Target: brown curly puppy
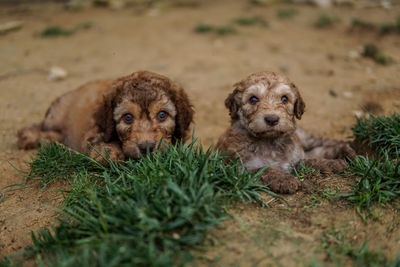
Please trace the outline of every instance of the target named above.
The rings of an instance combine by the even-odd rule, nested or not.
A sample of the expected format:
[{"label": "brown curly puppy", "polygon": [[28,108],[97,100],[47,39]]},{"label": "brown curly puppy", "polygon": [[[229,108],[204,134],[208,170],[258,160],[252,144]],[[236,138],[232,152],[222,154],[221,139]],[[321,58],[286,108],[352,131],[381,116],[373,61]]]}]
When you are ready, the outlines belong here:
[{"label": "brown curly puppy", "polygon": [[130,75],[113,80],[96,81],[88,83],[77,89],[62,96],[53,102],[48,110],[42,123],[17,131],[17,143],[19,147],[26,149],[37,147],[40,143],[54,140],[62,143],[80,152],[87,153],[93,158],[104,163],[103,158],[96,150],[102,153],[107,150],[112,160],[122,160],[126,158],[137,158],[149,151],[153,151],[162,138],[167,144],[186,139],[188,129],[193,117],[193,110],[186,94],[180,87],[164,76],[146,71],[138,71]]},{"label": "brown curly puppy", "polygon": [[305,108],[305,104],[296,86],[286,78],[273,72],[259,72],[251,75],[234,85],[235,89],[228,97],[224,103],[229,110],[231,118],[231,125],[219,139],[217,147],[221,152],[232,152],[231,157],[239,156],[248,170],[255,171],[267,165],[272,165],[262,174],[262,179],[274,192],[285,193],[292,193],[299,189],[301,185],[297,178],[290,174],[291,169],[303,161],[307,166],[311,165],[326,173],[331,172],[338,172],[347,167],[347,163],[343,160],[347,157],[352,157],[356,154],[347,142],[339,141],[318,139],[296,126],[296,118],[300,120]]}]

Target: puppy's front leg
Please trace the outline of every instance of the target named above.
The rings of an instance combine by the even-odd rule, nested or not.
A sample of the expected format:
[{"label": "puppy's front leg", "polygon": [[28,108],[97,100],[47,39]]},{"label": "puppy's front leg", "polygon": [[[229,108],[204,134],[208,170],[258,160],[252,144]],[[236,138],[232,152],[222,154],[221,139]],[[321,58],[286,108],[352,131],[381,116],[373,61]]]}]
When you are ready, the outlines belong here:
[{"label": "puppy's front leg", "polygon": [[280,193],[295,193],[301,186],[301,182],[294,176],[290,174],[284,173],[272,168],[269,168],[262,174],[261,179],[262,183],[269,186],[269,187],[273,192]]},{"label": "puppy's front leg", "polygon": [[342,159],[331,159],[317,158],[314,158],[310,159],[305,159],[304,162],[305,166],[309,167],[313,167],[319,169],[321,172],[326,174],[331,173],[337,173],[342,171],[348,167],[348,165],[346,161]]},{"label": "puppy's front leg", "polygon": [[106,159],[107,155],[105,151],[107,151],[111,161],[120,161],[125,159],[124,155],[120,145],[118,142],[114,142],[108,143],[100,142],[102,143],[95,144],[89,151],[89,156],[100,163],[104,165],[108,164],[107,163]]}]

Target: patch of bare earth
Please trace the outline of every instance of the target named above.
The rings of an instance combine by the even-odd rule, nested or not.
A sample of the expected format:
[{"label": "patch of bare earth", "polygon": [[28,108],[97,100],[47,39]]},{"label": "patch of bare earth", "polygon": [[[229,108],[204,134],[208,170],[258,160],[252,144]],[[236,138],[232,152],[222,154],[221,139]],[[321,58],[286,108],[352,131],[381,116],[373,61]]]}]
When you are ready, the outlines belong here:
[{"label": "patch of bare earth", "polygon": [[[17,129],[40,121],[52,100],[64,93],[90,80],[121,76],[140,69],[146,69],[166,75],[182,84],[193,102],[196,111],[195,126],[196,134],[206,146],[216,142],[219,136],[229,124],[228,113],[223,104],[234,83],[252,72],[268,70],[284,73],[299,87],[307,106],[306,112],[299,124],[319,136],[344,139],[351,134],[351,127],[355,120],[353,113],[368,101],[378,103],[386,114],[400,110],[400,86],[398,76],[400,70],[399,35],[379,36],[373,33],[348,32],[352,18],[361,18],[375,23],[393,21],[400,12],[398,6],[388,10],[379,8],[357,9],[342,7],[323,10],[307,6],[255,6],[246,1],[210,1],[196,7],[173,7],[146,9],[129,8],[117,11],[101,8],[94,8],[77,12],[66,11],[59,5],[41,5],[0,6],[0,23],[22,19],[23,25],[20,30],[0,36],[0,188],[12,184],[22,184],[25,178],[9,164],[26,171],[26,163],[35,151],[19,151],[14,143]],[[314,256],[320,261],[331,262],[324,250],[320,248],[322,236],[330,229],[339,229],[353,245],[361,245],[367,238],[371,249],[381,250],[392,259],[400,247],[400,224],[396,209],[390,206],[376,209],[377,219],[364,223],[348,203],[321,197],[321,191],[332,190],[348,193],[354,180],[337,176],[324,177],[317,175],[306,177],[301,192],[285,197],[289,205],[264,195],[271,208],[265,208],[252,205],[240,205],[231,209],[234,219],[226,221],[220,228],[213,231],[215,244],[206,252],[198,252],[205,258],[201,263],[217,262],[226,265],[280,265],[309,264]],[[30,188],[7,193],[4,201],[0,203],[0,256],[20,251],[31,243],[30,233],[55,221],[52,207],[61,203],[55,190],[60,186],[56,185],[41,192],[37,185]],[[269,27],[249,26],[236,26],[239,33],[225,36],[195,33],[194,28],[201,23],[217,25],[232,24],[233,18],[261,16],[269,22]],[[374,42],[396,61],[392,65],[382,66],[369,59],[349,56],[350,51],[356,50],[366,42]],[[70,28],[87,21],[93,22],[92,28],[80,31],[68,37],[42,38],[38,34],[48,26],[57,25]],[[323,12],[339,17],[339,22],[327,29],[316,29],[313,24]],[[53,66],[60,66],[68,72],[67,78],[57,82],[47,80],[48,71]],[[295,7],[298,14],[290,19],[277,19],[277,9]]]}]

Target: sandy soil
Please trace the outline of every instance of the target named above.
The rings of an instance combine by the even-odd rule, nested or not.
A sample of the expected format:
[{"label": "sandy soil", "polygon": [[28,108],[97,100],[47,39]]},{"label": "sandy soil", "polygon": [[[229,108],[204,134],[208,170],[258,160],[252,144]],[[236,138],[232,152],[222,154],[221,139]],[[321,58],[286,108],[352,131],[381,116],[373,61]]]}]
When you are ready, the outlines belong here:
[{"label": "sandy soil", "polygon": [[[369,100],[379,103],[387,114],[400,110],[400,86],[398,76],[400,69],[400,35],[379,36],[373,33],[349,32],[350,21],[355,17],[374,22],[394,21],[400,11],[398,7],[388,10],[378,8],[356,9],[345,7],[323,10],[307,6],[295,6],[298,14],[290,19],[277,19],[277,10],[285,6],[254,6],[245,1],[211,1],[196,7],[167,7],[155,9],[132,8],[116,11],[103,8],[95,8],[77,12],[66,11],[59,5],[45,5],[0,7],[0,24],[16,19],[24,22],[22,29],[0,36],[0,193],[6,190],[1,187],[24,183],[24,176],[12,167],[27,170],[26,164],[35,151],[19,151],[15,144],[15,133],[19,128],[40,121],[51,101],[56,97],[90,80],[121,76],[140,69],[146,69],[166,75],[183,85],[194,104],[196,110],[195,125],[196,134],[206,146],[214,143],[229,123],[228,114],[223,104],[225,98],[232,89],[232,84],[255,71],[268,70],[286,73],[299,87],[308,108],[299,124],[319,136],[343,139],[351,135],[351,127],[355,120],[353,113]],[[231,265],[265,264],[278,265],[309,264],[314,256],[320,261],[331,262],[321,248],[321,238],[327,230],[337,229],[350,240],[353,245],[360,245],[368,238],[372,249],[382,250],[392,259],[400,247],[400,222],[396,208],[376,209],[377,219],[365,224],[350,206],[345,203],[322,200],[313,203],[313,195],[324,189],[329,188],[345,192],[354,181],[346,177],[307,177],[305,189],[292,196],[285,196],[292,208],[265,196],[272,208],[242,205],[232,210],[235,218],[213,232],[216,238],[211,250],[204,254],[205,263],[216,262]],[[60,202],[55,192],[56,186],[40,192],[38,185],[27,189],[7,193],[4,201],[0,203],[0,257],[20,250],[31,243],[30,232],[50,225],[54,220],[52,207]],[[222,25],[231,24],[235,17],[260,15],[270,23],[268,28],[256,26],[235,26],[239,32],[233,35],[199,34],[192,30],[200,23]],[[350,51],[358,50],[365,42],[374,42],[397,61],[389,66],[378,65],[369,59],[348,57]],[[69,28],[88,21],[94,26],[68,37],[42,38],[38,35],[47,26],[60,25]],[[329,29],[317,29],[312,25],[322,13],[339,17],[339,22]],[[51,66],[60,66],[68,71],[68,78],[58,82],[46,80]]]}]

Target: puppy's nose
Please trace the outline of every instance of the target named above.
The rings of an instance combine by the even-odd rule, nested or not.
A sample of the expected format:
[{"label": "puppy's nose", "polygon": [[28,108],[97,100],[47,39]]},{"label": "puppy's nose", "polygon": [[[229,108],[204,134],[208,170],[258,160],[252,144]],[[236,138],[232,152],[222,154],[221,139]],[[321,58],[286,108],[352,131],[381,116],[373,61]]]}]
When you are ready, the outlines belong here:
[{"label": "puppy's nose", "polygon": [[138,143],[138,147],[142,155],[144,155],[147,153],[147,149],[150,153],[152,153],[154,149],[156,144],[154,143],[156,142],[152,141],[146,140],[148,141],[140,142]]},{"label": "puppy's nose", "polygon": [[278,124],[279,120],[279,116],[275,115],[268,115],[264,117],[265,122],[270,126],[274,126]]}]

